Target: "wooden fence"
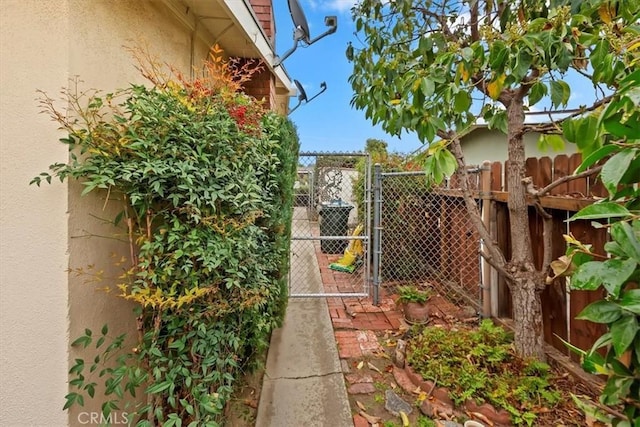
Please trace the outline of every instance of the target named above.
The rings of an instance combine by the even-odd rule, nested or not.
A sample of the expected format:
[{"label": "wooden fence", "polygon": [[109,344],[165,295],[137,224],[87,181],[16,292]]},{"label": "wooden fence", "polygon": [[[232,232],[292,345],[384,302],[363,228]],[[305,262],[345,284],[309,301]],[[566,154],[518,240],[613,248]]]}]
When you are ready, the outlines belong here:
[{"label": "wooden fence", "polygon": [[[596,176],[572,180],[554,188],[549,195],[540,198],[539,202],[553,217],[552,252],[553,260],[565,254],[566,246],[563,235],[569,233],[582,242],[592,244],[595,252],[604,253],[603,247],[607,240],[607,230],[593,228],[589,221],[567,221],[575,212],[592,203],[599,197],[605,196],[606,192]],[[575,319],[578,313],[591,302],[601,299],[603,295],[596,292],[569,290],[565,278],[559,278],[547,287],[542,296],[544,332],[546,342],[564,353],[569,354],[559,337],[581,348],[588,349],[604,331],[601,325]],[[479,194],[485,194],[485,200],[490,200],[490,214],[484,217],[488,220],[491,232],[509,260],[511,253],[511,245],[509,229],[509,213],[507,207],[508,190],[503,172],[508,170],[507,166],[495,161],[491,166],[490,177],[485,176],[484,185],[479,181]],[[548,157],[526,159],[526,176],[532,177],[533,183],[537,188],[542,188],[557,179],[571,174],[581,162],[581,155],[575,154],[571,156],[560,155],[552,159]],[[499,317],[512,317],[511,296],[504,280],[494,272],[490,275],[497,284],[497,296],[492,307],[493,315]],[[530,228],[533,244],[535,263],[540,267],[543,255],[543,222],[530,201]],[[477,262],[471,257],[457,257],[461,269],[476,269]],[[449,185],[449,190],[437,190],[441,192],[456,193],[457,182],[454,176]],[[465,209],[462,203],[449,205],[451,209]],[[489,284],[485,275],[484,283]]]}]

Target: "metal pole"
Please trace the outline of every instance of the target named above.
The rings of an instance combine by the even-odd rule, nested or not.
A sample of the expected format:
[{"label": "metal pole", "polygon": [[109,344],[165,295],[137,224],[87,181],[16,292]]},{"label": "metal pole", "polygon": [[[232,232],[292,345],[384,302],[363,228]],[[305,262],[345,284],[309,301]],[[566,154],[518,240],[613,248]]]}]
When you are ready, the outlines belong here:
[{"label": "metal pole", "polygon": [[[490,201],[491,181],[491,162],[485,160],[480,169],[481,177],[480,198],[481,196],[482,210],[481,212],[483,225],[490,231],[490,221],[491,205]],[[490,276],[491,266],[484,258],[480,256],[481,263],[482,315],[486,318],[490,318],[492,313],[492,290],[496,285],[491,281]]]},{"label": "metal pole", "polygon": [[380,277],[379,273],[380,267],[381,245],[381,225],[382,191],[382,182],[381,167],[379,163],[374,164],[374,190],[373,217],[373,305],[379,305],[379,293]]}]

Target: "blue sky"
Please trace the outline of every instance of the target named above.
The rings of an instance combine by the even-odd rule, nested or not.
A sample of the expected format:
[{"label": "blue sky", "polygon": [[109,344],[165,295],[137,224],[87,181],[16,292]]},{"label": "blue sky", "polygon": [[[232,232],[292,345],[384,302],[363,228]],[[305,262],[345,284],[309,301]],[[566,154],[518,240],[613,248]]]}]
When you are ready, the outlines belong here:
[{"label": "blue sky", "polygon": [[[292,80],[296,79],[302,84],[309,98],[320,92],[320,83],[326,81],[327,90],[308,104],[303,104],[289,116],[297,127],[301,142],[301,149],[305,151],[331,151],[350,152],[363,150],[367,139],[374,138],[387,141],[390,151],[409,153],[420,147],[421,143],[415,135],[405,133],[400,140],[387,134],[378,126],[374,127],[364,116],[364,112],[350,108],[352,92],[348,79],[352,71],[352,66],[346,59],[345,52],[348,42],[354,39],[354,25],[351,19],[350,8],[354,5],[354,0],[299,0],[308,22],[312,39],[325,32],[324,17],[328,15],[338,16],[338,31],[305,48],[301,44],[296,51],[283,62],[284,66]],[[276,50],[281,56],[293,46],[293,25],[286,0],[273,0],[274,13],[276,24]],[[297,98],[291,98],[290,107],[297,105]]]}]

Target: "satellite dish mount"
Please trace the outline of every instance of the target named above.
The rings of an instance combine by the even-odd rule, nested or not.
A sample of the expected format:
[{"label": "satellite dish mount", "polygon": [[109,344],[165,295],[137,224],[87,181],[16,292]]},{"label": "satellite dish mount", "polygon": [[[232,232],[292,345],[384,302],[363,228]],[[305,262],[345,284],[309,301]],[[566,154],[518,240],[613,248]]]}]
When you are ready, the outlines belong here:
[{"label": "satellite dish mount", "polygon": [[315,38],[311,39],[308,23],[301,7],[297,0],[288,0],[288,4],[290,12],[294,25],[294,44],[292,48],[286,52],[282,57],[276,56],[273,66],[277,67],[296,50],[300,42],[307,46],[308,46],[314,43],[328,35],[335,33],[337,30],[337,16],[326,16],[324,20],[325,24],[329,29]]},{"label": "satellite dish mount", "polygon": [[320,84],[321,90],[311,98],[307,98],[307,94],[303,87],[298,80],[294,79],[294,83],[299,93],[298,98],[298,104],[290,110],[288,114],[293,113],[303,102],[308,103],[310,102],[324,92],[327,88],[326,82],[323,82]]}]

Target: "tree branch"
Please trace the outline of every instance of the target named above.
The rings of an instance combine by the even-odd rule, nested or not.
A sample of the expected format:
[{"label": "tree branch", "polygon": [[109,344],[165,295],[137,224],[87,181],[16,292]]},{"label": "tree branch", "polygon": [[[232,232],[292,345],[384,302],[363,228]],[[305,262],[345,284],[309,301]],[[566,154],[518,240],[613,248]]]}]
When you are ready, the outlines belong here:
[{"label": "tree branch", "polygon": [[489,231],[483,222],[476,202],[471,193],[468,183],[468,175],[459,138],[457,135],[453,135],[450,146],[458,164],[458,170],[460,174],[460,183],[463,197],[467,212],[471,221],[478,232],[488,252],[488,257],[485,256],[485,259],[491,259],[491,263],[496,269],[506,273],[504,269],[506,261],[501,251],[492,239]]},{"label": "tree branch", "polygon": [[514,280],[514,276],[504,268],[496,263],[492,257],[481,249],[480,248],[479,252],[482,257],[494,268],[507,279],[507,280],[512,281]]},{"label": "tree branch", "polygon": [[600,172],[603,166],[596,166],[598,167],[591,168],[585,171],[575,175],[568,175],[558,179],[539,190],[532,193],[533,197],[542,197],[548,193],[554,188],[560,185],[573,180],[582,178],[590,176]]}]

